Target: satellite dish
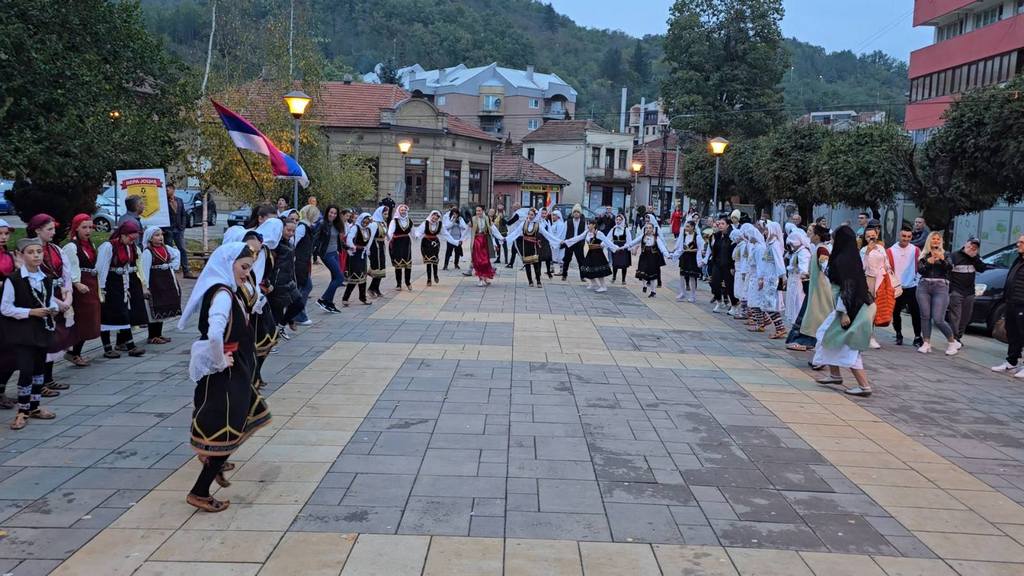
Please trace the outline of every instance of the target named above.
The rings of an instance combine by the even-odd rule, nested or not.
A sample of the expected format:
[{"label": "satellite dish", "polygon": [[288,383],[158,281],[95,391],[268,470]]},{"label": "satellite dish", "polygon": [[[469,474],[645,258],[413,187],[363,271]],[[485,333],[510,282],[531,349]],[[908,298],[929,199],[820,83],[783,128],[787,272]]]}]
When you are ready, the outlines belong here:
[{"label": "satellite dish", "polygon": [[502,104],[502,99],[500,98],[495,98],[494,102],[495,106],[495,108],[500,108]]}]

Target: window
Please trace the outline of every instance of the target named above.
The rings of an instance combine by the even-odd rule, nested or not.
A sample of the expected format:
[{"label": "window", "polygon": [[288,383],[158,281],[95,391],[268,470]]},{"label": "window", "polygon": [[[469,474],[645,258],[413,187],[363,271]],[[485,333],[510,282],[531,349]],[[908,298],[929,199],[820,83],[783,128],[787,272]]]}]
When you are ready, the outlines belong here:
[{"label": "window", "polygon": [[534,98],[530,98],[529,101],[529,108],[532,109],[538,109],[540,105],[539,100],[540,99]]},{"label": "window", "polygon": [[940,42],[951,39],[964,33],[965,24],[965,20],[961,19],[954,22],[938,27],[936,34],[936,41]]},{"label": "window", "polygon": [[502,100],[499,95],[484,95],[484,111],[499,111],[501,108]]},{"label": "window", "polygon": [[535,149],[533,148],[527,148],[527,159],[531,161],[534,161],[535,157]]},{"label": "window", "polygon": [[491,133],[500,134],[503,130],[503,123],[501,117],[481,117],[480,120],[482,130]]},{"label": "window", "polygon": [[600,147],[593,147],[591,151],[591,168],[600,168],[600,157],[601,151]]},{"label": "window", "polygon": [[627,162],[628,150],[620,150],[618,157],[618,170],[627,170]]},{"label": "window", "polygon": [[533,119],[529,119],[528,122],[528,129],[531,130],[535,130],[539,128],[540,126],[540,120],[535,118]]},{"label": "window", "polygon": [[459,204],[460,197],[461,173],[461,161],[457,160],[444,160],[444,176],[443,199],[443,204]]},{"label": "window", "polygon": [[445,106],[446,104],[446,96],[444,95],[438,95],[436,98],[435,102],[437,106]]},{"label": "window", "polygon": [[489,175],[487,167],[471,164],[469,172],[469,185],[470,203],[475,204],[479,204],[484,203],[485,196],[487,195],[487,189],[489,185]]},{"label": "window", "polygon": [[952,94],[960,94],[975,88],[984,87],[1009,81],[1021,73],[1019,69],[1022,62],[1017,51],[997,56],[913,79],[911,83],[910,101],[915,102]]},{"label": "window", "polygon": [[615,163],[615,149],[608,148],[605,152],[605,169],[614,169]]},{"label": "window", "polygon": [[975,13],[973,22],[975,30],[995,23],[1002,19],[1003,11],[1003,5],[1000,4],[991,8]]}]

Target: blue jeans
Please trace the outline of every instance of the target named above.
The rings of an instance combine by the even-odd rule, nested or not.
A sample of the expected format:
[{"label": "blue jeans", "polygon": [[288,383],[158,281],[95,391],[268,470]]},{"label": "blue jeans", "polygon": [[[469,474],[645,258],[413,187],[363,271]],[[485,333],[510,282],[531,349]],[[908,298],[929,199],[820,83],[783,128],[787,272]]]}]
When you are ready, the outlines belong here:
[{"label": "blue jeans", "polygon": [[[325,254],[323,259],[324,263],[328,268],[331,275],[331,280],[328,286],[325,290],[321,298],[325,302],[333,304],[336,291],[344,283],[344,275],[340,268],[339,257],[339,253],[335,251]],[[310,291],[312,287],[310,283]]]},{"label": "blue jeans", "polygon": [[306,303],[307,305],[309,295],[313,288],[311,275],[306,279],[305,283],[298,286],[298,290],[301,298],[300,302],[302,307],[300,311],[293,320],[299,322],[304,322],[309,320],[306,311]]},{"label": "blue jeans", "polygon": [[926,342],[930,340],[933,323],[949,341],[953,338],[954,334],[952,329],[946,320],[946,314],[949,302],[949,280],[924,278],[919,281],[916,292],[921,317],[922,329],[922,335]]},{"label": "blue jeans", "polygon": [[165,239],[165,244],[169,246],[173,246],[179,250],[181,259],[181,269],[186,274],[191,274],[188,262],[188,256],[184,234],[185,230],[175,230],[171,228],[162,228]]}]

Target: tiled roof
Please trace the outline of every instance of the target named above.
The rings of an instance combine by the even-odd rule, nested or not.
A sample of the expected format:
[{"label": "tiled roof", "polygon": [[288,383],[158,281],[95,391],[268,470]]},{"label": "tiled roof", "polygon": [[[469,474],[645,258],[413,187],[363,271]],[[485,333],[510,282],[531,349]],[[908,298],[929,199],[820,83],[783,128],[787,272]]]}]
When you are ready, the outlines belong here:
[{"label": "tiled roof", "polygon": [[[663,157],[661,149],[647,149],[634,150],[632,157],[634,161],[638,160],[643,163],[643,167],[639,176],[645,177],[657,178],[662,175],[661,169]],[[676,167],[676,151],[669,149],[664,151],[664,177],[667,179],[673,179],[673,171]],[[680,176],[682,172],[682,160],[680,157],[679,168]]]},{"label": "tiled roof", "polygon": [[493,156],[493,177],[495,182],[509,182],[539,184],[551,184],[567,186],[571,183],[550,170],[539,165],[520,155],[512,153],[504,153]]},{"label": "tiled roof", "polygon": [[591,120],[552,120],[546,122],[523,138],[523,142],[561,141],[566,140],[584,140],[588,131],[594,132],[609,133],[606,129]]}]

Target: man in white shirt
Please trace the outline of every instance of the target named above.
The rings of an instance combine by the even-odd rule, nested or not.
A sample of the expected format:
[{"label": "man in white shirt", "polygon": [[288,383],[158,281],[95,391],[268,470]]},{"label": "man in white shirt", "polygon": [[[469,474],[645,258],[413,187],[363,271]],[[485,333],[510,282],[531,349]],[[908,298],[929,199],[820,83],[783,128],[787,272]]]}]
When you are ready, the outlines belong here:
[{"label": "man in white shirt", "polygon": [[920,257],[920,249],[911,242],[913,231],[909,226],[904,226],[899,235],[899,241],[888,249],[888,256],[895,275],[902,287],[902,293],[896,300],[893,315],[893,327],[896,333],[895,341],[898,346],[903,344],[901,312],[906,308],[911,317],[915,337],[913,343],[915,347],[921,346],[923,342],[921,334],[921,320],[916,295],[916,288],[918,283],[917,262]]}]

